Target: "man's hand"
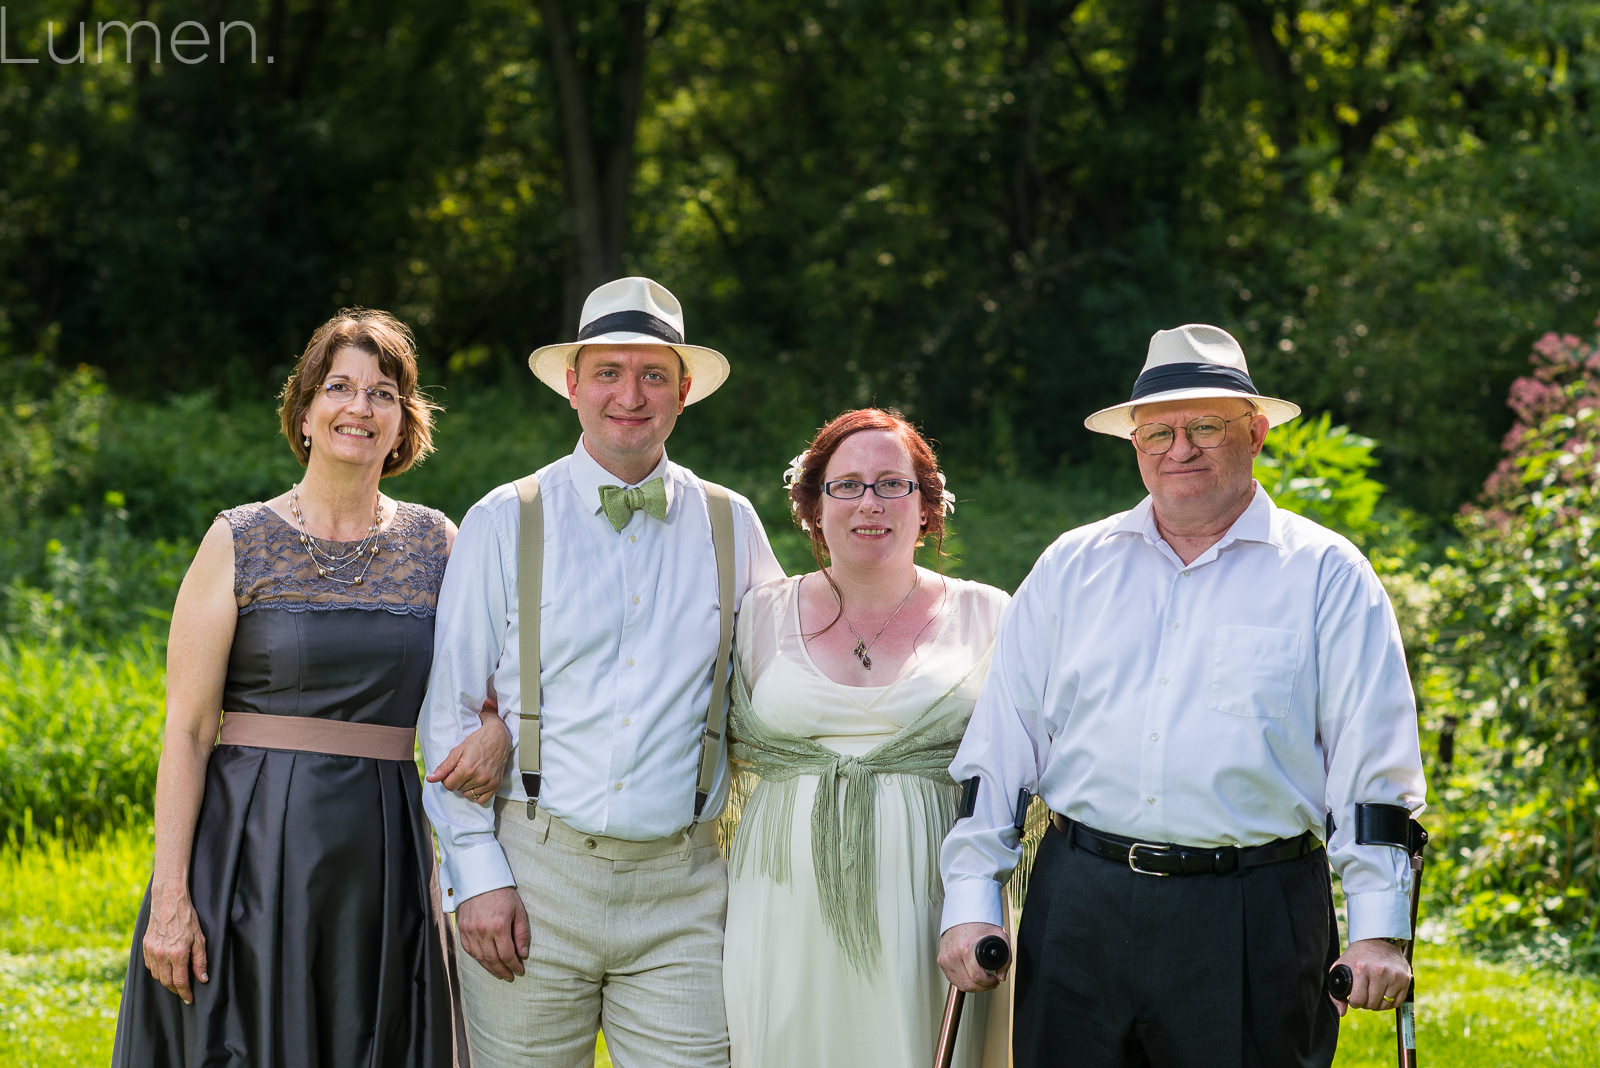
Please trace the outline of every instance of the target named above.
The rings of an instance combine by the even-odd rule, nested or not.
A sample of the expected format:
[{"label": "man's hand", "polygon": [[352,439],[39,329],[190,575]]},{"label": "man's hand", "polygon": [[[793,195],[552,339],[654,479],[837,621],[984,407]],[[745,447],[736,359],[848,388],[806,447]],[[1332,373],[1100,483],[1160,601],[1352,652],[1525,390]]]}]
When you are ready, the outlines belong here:
[{"label": "man's hand", "polygon": [[968,923],[955,926],[945,931],[940,940],[938,963],[948,980],[960,990],[971,993],[994,988],[1008,969],[1003,967],[998,973],[985,971],[978,965],[975,954],[976,945],[983,938],[990,935],[1000,936],[1010,946],[1010,941],[1000,927],[985,923]]},{"label": "man's hand", "polygon": [[1377,1010],[1392,1010],[1404,999],[1411,977],[1411,973],[1401,949],[1383,939],[1364,939],[1351,944],[1335,963],[1347,965],[1352,975],[1351,992],[1347,1003],[1334,999],[1339,1016],[1344,1016],[1349,1007]]},{"label": "man's hand", "polygon": [[528,956],[530,943],[530,925],[521,898],[514,887],[502,887],[469,898],[456,908],[457,930],[463,948],[489,973],[508,982],[526,973],[522,961]]},{"label": "man's hand", "polygon": [[480,805],[489,805],[495,797],[505,772],[511,750],[510,732],[487,704],[480,716],[481,725],[453,748],[426,778],[428,782],[442,782],[446,789],[453,791]]}]

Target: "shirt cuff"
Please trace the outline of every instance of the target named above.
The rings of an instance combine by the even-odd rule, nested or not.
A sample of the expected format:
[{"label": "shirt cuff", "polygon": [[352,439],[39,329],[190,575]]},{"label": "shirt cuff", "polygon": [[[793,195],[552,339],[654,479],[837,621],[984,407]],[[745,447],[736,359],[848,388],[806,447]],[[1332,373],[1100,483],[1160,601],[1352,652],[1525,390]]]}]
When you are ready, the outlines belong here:
[{"label": "shirt cuff", "polygon": [[453,913],[461,902],[495,889],[516,884],[503,850],[496,841],[491,841],[483,845],[457,850],[444,860],[440,870],[443,911]]},{"label": "shirt cuff", "polygon": [[1351,943],[1371,938],[1411,938],[1409,894],[1404,890],[1366,892],[1346,896],[1348,937]]},{"label": "shirt cuff", "polygon": [[1000,895],[1002,891],[1001,885],[992,879],[983,877],[967,877],[953,880],[947,883],[940,928],[941,934],[952,927],[965,923],[980,922],[1002,927],[1003,913]]}]

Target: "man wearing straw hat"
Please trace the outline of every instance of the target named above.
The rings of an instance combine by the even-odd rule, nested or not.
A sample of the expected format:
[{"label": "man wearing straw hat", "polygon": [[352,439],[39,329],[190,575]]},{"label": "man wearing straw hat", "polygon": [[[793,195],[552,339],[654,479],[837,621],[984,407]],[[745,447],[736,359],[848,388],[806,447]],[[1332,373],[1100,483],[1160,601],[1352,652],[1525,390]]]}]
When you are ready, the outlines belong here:
[{"label": "man wearing straw hat", "polygon": [[[972,945],[999,930],[1001,881],[1019,860],[1014,808],[1023,789],[1043,797],[1053,815],[1033,867],[1017,940],[1015,1064],[1076,1066],[1329,1065],[1345,1005],[1324,993],[1324,977],[1337,958],[1354,972],[1348,1005],[1389,1010],[1407,989],[1408,967],[1396,942],[1410,937],[1407,857],[1398,849],[1356,843],[1356,805],[1421,806],[1424,794],[1415,707],[1393,608],[1368,562],[1345,538],[1275,506],[1251,473],[1269,428],[1298,416],[1298,406],[1257,392],[1236,339],[1214,326],[1191,325],[1155,333],[1130,400],[1089,415],[1087,428],[1130,440],[1149,496],[1131,511],[1067,532],[1045,551],[1006,611],[985,685],[951,772],[959,780],[979,777],[974,814],[956,823],[941,852],[946,895],[939,961],[954,985],[972,991],[996,982],[972,962]],[[1340,956],[1329,881],[1329,859],[1346,893],[1350,947]]]},{"label": "man wearing straw hat", "polygon": [[[600,1026],[619,1064],[725,1066],[729,1060],[720,968],[727,873],[715,842],[715,820],[728,792],[720,714],[725,712],[728,624],[746,588],[782,574],[750,503],[668,461],[663,447],[682,409],[714,392],[729,372],[721,353],[684,342],[682,307],[668,290],[647,278],[624,278],[598,287],[585,302],[577,342],[540,347],[528,358],[533,373],[575,408],[582,433],[573,451],[526,479],[498,487],[472,507],[461,524],[439,598],[432,675],[422,714],[424,755],[431,772],[425,800],[441,845],[443,902],[456,913],[469,1044],[475,1066],[588,1064]],[[518,742],[508,769],[438,763],[476,725],[484,703],[494,702]],[[491,717],[486,731],[504,741]]]}]

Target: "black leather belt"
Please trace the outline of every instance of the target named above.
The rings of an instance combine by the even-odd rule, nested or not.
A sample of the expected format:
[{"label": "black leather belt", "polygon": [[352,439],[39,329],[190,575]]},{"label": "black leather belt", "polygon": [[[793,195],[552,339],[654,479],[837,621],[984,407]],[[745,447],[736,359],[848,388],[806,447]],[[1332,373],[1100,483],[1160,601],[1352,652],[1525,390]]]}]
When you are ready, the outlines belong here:
[{"label": "black leather belt", "polygon": [[1072,845],[1105,859],[1125,864],[1137,873],[1160,876],[1206,874],[1224,874],[1293,860],[1323,848],[1322,844],[1310,830],[1293,838],[1279,839],[1259,846],[1206,848],[1168,843],[1151,843],[1098,831],[1053,812],[1051,819],[1055,827]]}]

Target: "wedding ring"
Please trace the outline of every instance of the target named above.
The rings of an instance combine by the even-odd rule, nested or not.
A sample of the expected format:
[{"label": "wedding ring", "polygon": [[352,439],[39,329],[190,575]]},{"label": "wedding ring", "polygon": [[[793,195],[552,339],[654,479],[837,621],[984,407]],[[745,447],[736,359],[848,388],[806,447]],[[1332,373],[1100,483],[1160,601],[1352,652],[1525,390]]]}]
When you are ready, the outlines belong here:
[{"label": "wedding ring", "polygon": [[1386,994],[1382,996],[1381,1000],[1386,1002],[1395,1000],[1394,996]]}]

